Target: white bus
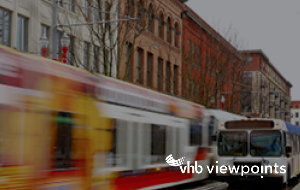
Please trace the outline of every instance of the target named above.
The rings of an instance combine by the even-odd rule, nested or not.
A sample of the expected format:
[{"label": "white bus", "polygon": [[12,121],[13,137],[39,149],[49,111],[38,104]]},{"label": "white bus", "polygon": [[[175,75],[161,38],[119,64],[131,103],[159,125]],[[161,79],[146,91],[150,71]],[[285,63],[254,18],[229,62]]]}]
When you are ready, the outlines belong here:
[{"label": "white bus", "polygon": [[231,113],[222,110],[216,109],[206,109],[205,111],[205,115],[208,119],[209,123],[208,122],[209,137],[209,141],[208,139],[210,151],[211,164],[214,164],[216,160],[217,150],[217,143],[213,141],[212,140],[212,136],[214,136],[218,130],[218,126],[229,120],[234,120],[247,119],[246,117]]},{"label": "white bus", "polygon": [[218,165],[217,178],[232,183],[237,181],[252,180],[259,180],[272,181],[282,183],[286,183],[291,178],[299,174],[300,170],[299,141],[300,143],[300,127],[285,122],[277,119],[252,119],[228,120],[219,124],[217,135],[214,139],[217,143],[217,159]]}]

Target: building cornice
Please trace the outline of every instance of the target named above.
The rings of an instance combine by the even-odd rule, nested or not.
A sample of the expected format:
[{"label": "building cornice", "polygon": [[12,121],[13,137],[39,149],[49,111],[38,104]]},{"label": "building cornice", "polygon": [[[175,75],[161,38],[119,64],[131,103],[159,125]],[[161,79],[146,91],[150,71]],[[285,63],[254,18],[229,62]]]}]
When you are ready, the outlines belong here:
[{"label": "building cornice", "polygon": [[[202,21],[195,16],[191,11],[187,10],[185,12],[184,10],[182,14],[185,14],[187,16],[194,22],[202,28],[210,35],[214,38],[220,43],[229,49],[233,53],[241,60],[243,60],[243,57],[238,53],[236,52],[240,52],[237,50],[228,42],[222,37],[216,34],[217,32],[212,30],[203,23],[203,21]],[[225,40],[226,42],[226,43],[224,42]]]},{"label": "building cornice", "polygon": [[266,58],[266,60],[272,69],[284,80],[286,84],[290,86],[291,89],[294,86],[284,77],[283,76],[277,69],[269,60],[269,59],[265,53],[260,49],[256,49],[254,50],[244,50],[240,51],[241,53],[246,54],[260,54],[265,60]]}]

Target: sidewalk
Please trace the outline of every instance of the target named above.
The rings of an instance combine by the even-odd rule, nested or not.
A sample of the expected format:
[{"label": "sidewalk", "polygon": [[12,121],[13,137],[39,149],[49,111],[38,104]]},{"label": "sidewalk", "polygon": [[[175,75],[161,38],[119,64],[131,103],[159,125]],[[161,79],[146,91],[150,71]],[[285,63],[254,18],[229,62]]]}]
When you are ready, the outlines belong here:
[{"label": "sidewalk", "polygon": [[300,190],[300,183],[299,183],[291,190]]}]

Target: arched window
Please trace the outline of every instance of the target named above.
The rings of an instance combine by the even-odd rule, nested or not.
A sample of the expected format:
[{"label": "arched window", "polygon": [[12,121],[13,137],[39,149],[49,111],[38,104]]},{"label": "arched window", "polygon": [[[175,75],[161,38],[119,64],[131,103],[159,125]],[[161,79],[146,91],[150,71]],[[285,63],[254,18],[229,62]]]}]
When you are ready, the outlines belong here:
[{"label": "arched window", "polygon": [[[110,3],[106,2],[104,4],[105,18],[106,22],[107,21],[111,19],[110,16],[112,16],[108,13],[111,11],[111,7]],[[110,28],[111,24],[107,23],[105,23],[105,30],[110,30]]]},{"label": "arched window", "polygon": [[138,14],[137,17],[139,18],[138,23],[140,25],[142,25],[143,21],[143,13],[144,5],[143,7],[144,3],[143,5],[143,0],[140,0],[137,5],[137,11],[138,9],[137,14]]},{"label": "arched window", "polygon": [[160,12],[159,19],[158,34],[159,37],[162,38],[163,38],[163,14],[161,13]]},{"label": "arched window", "polygon": [[175,23],[175,27],[174,38],[174,43],[175,47],[179,47],[179,34],[180,34],[178,25],[179,24]]},{"label": "arched window", "polygon": [[148,30],[153,33],[154,32],[154,28],[153,25],[154,27],[153,21],[154,23],[153,7],[154,6],[150,5],[148,11]]},{"label": "arched window", "polygon": [[131,17],[133,18],[134,16],[134,4],[133,0],[128,0],[127,10],[127,14]]},{"label": "arched window", "polygon": [[167,42],[169,42],[170,44],[171,40],[171,21],[169,17],[167,20]]}]

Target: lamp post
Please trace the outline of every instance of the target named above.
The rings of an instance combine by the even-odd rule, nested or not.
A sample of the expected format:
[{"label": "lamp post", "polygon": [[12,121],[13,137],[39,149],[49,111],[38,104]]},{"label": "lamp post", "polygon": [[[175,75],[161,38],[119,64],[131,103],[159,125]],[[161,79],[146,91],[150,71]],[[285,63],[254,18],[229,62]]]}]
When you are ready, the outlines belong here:
[{"label": "lamp post", "polygon": [[40,45],[42,53],[42,56],[46,58],[46,55],[49,42],[47,38],[45,33],[43,33],[43,35],[40,39]]},{"label": "lamp post", "polygon": [[63,58],[63,63],[66,63],[67,61],[66,56],[67,58],[67,53],[70,42],[70,40],[69,36],[65,33],[64,34],[61,38],[61,42],[63,54],[62,56]]}]

